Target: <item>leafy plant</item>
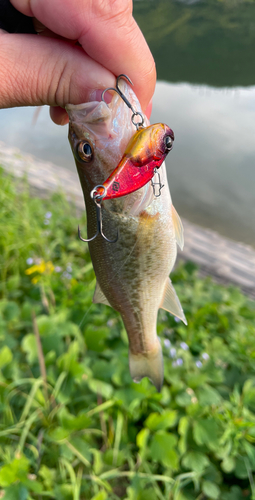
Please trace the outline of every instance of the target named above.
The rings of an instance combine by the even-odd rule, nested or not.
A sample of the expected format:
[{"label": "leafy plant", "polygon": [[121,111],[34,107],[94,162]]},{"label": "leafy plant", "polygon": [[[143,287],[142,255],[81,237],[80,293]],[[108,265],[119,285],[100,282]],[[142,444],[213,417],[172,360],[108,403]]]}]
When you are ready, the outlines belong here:
[{"label": "leafy plant", "polygon": [[59,192],[49,200],[31,198],[25,182],[18,195],[15,181],[0,172],[0,337],[0,496],[6,500],[25,500],[49,498],[60,500],[110,499],[141,500],[149,499],[194,500],[216,499],[227,500],[255,499],[253,476],[255,469],[255,386],[254,304],[235,287],[223,288],[206,279],[199,279],[193,264],[180,265],[172,277],[189,321],[186,327],[164,312],[159,313],[158,331],[163,347],[165,367],[165,383],[160,395],[146,378],[139,384],[133,384],[128,371],[128,340],[119,315],[107,306],[92,304],[95,280],[87,247],[77,240],[75,209]]}]

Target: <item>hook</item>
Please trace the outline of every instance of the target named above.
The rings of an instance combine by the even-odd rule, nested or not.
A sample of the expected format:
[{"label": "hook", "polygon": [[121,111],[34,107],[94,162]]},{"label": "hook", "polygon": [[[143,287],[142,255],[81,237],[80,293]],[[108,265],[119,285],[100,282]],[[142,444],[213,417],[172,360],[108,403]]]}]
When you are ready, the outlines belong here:
[{"label": "hook", "polygon": [[[96,233],[92,238],[88,239],[83,239],[81,236],[80,229],[78,225],[78,236],[80,240],[84,242],[88,242],[92,241],[99,235],[101,235],[106,241],[110,243],[114,243],[117,242],[119,235],[119,230],[117,230],[117,235],[115,239],[111,240],[106,237],[103,232],[102,225],[102,221],[101,202],[103,197],[105,193],[105,187],[101,185],[97,185],[91,192],[90,195],[94,202],[96,206],[97,229]],[[98,188],[103,188],[104,190],[103,194],[98,194],[97,191]]]},{"label": "hook", "polygon": [[[154,171],[154,175],[158,174],[158,182],[153,182],[153,179],[151,179],[151,184],[153,189],[153,193],[155,197],[157,197],[161,196],[161,191],[164,186],[164,185],[161,184],[160,175],[157,169],[155,167]],[[157,185],[159,186],[158,190],[159,190],[157,195],[156,193],[155,186]]]},{"label": "hook", "polygon": [[133,86],[133,82],[131,80],[127,75],[123,74],[122,74],[118,76],[116,82],[116,89],[120,96],[126,104],[131,110],[134,115],[136,112],[129,101],[128,100],[122,92],[119,87],[119,81],[122,77],[123,78],[127,79],[129,83]]},{"label": "hook", "polygon": [[[102,101],[106,103],[104,99],[104,95],[106,91],[111,90],[116,91],[122,99],[132,112],[132,115],[131,120],[134,126],[138,129],[143,127],[144,123],[144,119],[143,115],[139,112],[135,111],[132,105],[131,104],[122,92],[119,87],[119,81],[122,77],[123,78],[127,79],[130,84],[133,85],[132,81],[131,80],[127,75],[123,74],[122,74],[117,77],[116,86],[116,88],[110,87],[105,89],[102,93]],[[135,119],[136,116],[138,116],[141,118],[141,122],[136,122]]]}]

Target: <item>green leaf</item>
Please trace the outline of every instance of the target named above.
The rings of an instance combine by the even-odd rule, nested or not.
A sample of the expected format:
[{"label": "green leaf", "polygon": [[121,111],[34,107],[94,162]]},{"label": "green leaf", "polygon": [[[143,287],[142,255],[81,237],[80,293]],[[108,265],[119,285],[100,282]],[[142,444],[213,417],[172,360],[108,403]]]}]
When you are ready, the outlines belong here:
[{"label": "green leaf", "polygon": [[217,423],[212,419],[201,419],[195,422],[194,421],[193,431],[193,435],[195,442],[199,445],[206,445],[211,449],[213,450],[217,448],[218,441],[217,434]]},{"label": "green leaf", "polygon": [[14,484],[16,485],[9,486],[9,487],[5,489],[5,493],[3,499],[6,500],[28,500],[29,494],[28,490],[27,489],[24,485],[20,484]]},{"label": "green leaf", "polygon": [[88,445],[83,438],[79,437],[73,437],[69,442],[74,449],[73,451],[75,454],[75,449],[78,453],[76,454],[79,458],[79,454],[84,458],[85,462],[90,462],[91,460],[91,453]]},{"label": "green leaf", "polygon": [[98,394],[105,398],[105,399],[109,399],[112,395],[113,391],[113,387],[111,385],[104,382],[100,380],[92,379],[91,378],[88,382],[88,385],[90,389],[93,393]]},{"label": "green leaf", "polygon": [[137,445],[141,451],[144,451],[147,445],[149,434],[150,436],[150,433],[149,429],[144,428],[137,434],[136,441]]},{"label": "green leaf", "polygon": [[31,480],[27,478],[25,479],[23,479],[23,483],[27,488],[30,491],[32,491],[38,494],[41,493],[42,493],[43,488],[42,484],[38,481],[34,480]]},{"label": "green leaf", "polygon": [[141,401],[146,399],[147,395],[148,397],[147,391],[139,390],[141,386],[141,382],[140,384],[130,384],[132,385],[115,391],[114,394],[117,399],[127,408],[133,407],[139,405],[140,405]]},{"label": "green leaf", "polygon": [[53,487],[56,480],[56,476],[57,472],[55,469],[51,469],[49,468],[45,465],[41,465],[40,469],[39,470],[39,476],[42,478],[45,485],[45,487],[47,490],[51,490]]},{"label": "green leaf", "polygon": [[55,496],[54,499],[61,500],[73,500],[73,487],[71,484],[63,483],[64,484],[57,485],[55,486],[54,491]]},{"label": "green leaf", "polygon": [[222,496],[222,500],[243,500],[243,494],[241,488],[238,486],[233,486],[230,488],[230,492],[226,493],[225,492]]},{"label": "green leaf", "polygon": [[12,362],[13,356],[12,352],[8,346],[4,346],[0,351],[0,368],[2,368],[6,365]]},{"label": "green leaf", "polygon": [[190,388],[194,389],[193,390],[200,386],[203,386],[208,379],[208,374],[206,373],[196,373],[192,374],[189,374],[188,377],[187,381]]},{"label": "green leaf", "polygon": [[145,422],[145,425],[152,431],[162,430],[173,427],[176,425],[178,418],[178,412],[174,410],[166,410],[160,414],[158,413],[151,413]]},{"label": "green leaf", "polygon": [[13,275],[15,276],[11,276],[7,281],[6,285],[8,290],[10,291],[14,291],[19,288],[20,280],[20,276],[18,275]]},{"label": "green leaf", "polygon": [[177,443],[177,438],[174,434],[168,433],[164,431],[159,431],[153,436],[150,447],[150,452],[152,459],[160,462],[167,467],[174,469],[176,469],[178,465],[178,457],[177,453],[174,449]]},{"label": "green leaf", "polygon": [[40,315],[42,316],[38,316],[36,320],[37,322],[38,329],[41,336],[47,335],[51,334],[51,332],[54,326],[53,321],[51,317],[44,315]]},{"label": "green leaf", "polygon": [[237,478],[244,479],[248,477],[249,473],[249,463],[246,457],[239,456],[236,458],[235,473],[237,477]]},{"label": "green leaf", "polygon": [[235,458],[230,456],[227,456],[221,463],[221,467],[224,472],[228,473],[232,472],[235,468],[236,462]]},{"label": "green leaf", "polygon": [[48,434],[49,438],[53,441],[58,442],[62,441],[69,437],[70,433],[70,431],[59,426],[54,429],[49,431]]},{"label": "green leaf", "polygon": [[202,406],[212,405],[216,405],[220,403],[221,402],[221,398],[217,390],[214,389],[210,386],[206,384],[205,383],[202,387],[198,388],[196,392],[199,403]]},{"label": "green leaf", "polygon": [[255,468],[255,446],[250,443],[246,441],[244,441],[243,446],[246,453],[247,454],[247,458],[249,462],[249,466],[254,472]]},{"label": "green leaf", "polygon": [[19,306],[14,302],[10,301],[6,303],[6,304],[3,311],[4,319],[8,320],[6,321],[11,321],[15,319],[19,316],[20,311]]},{"label": "green leaf", "polygon": [[185,391],[186,392],[182,392],[176,396],[175,400],[178,406],[179,405],[181,407],[185,407],[191,404],[191,395],[189,394]]},{"label": "green leaf", "polygon": [[207,480],[214,483],[218,484],[218,485],[222,483],[222,475],[218,467],[218,462],[217,465],[211,463],[207,468],[204,474],[203,475],[204,480]]},{"label": "green leaf", "polygon": [[210,481],[203,481],[202,484],[202,490],[203,492],[209,499],[216,500],[219,498],[220,494],[220,490],[218,486],[214,483]]},{"label": "green leaf", "polygon": [[35,335],[31,333],[32,334],[28,334],[23,338],[22,343],[22,348],[25,353],[26,353],[27,359],[28,364],[32,364],[38,361],[38,357],[36,341]]},{"label": "green leaf", "polygon": [[206,455],[201,453],[202,452],[194,451],[189,451],[184,457],[182,461],[183,466],[188,470],[192,470],[198,473],[202,473],[210,463],[209,460]]},{"label": "green leaf", "polygon": [[102,352],[105,348],[105,344],[104,340],[108,337],[109,333],[109,328],[104,326],[95,328],[93,325],[90,325],[86,328],[85,333],[85,339],[87,347],[90,350],[98,352]]},{"label": "green leaf", "polygon": [[190,418],[185,416],[181,418],[179,422],[178,431],[180,435],[185,437],[186,436],[188,431],[189,426]]},{"label": "green leaf", "polygon": [[0,486],[5,487],[10,485],[18,480],[21,480],[26,478],[28,472],[29,464],[29,463],[26,457],[22,455],[18,458],[16,458],[11,462],[9,464],[3,465],[0,471]]},{"label": "green leaf", "polygon": [[93,378],[102,380],[102,381],[106,382],[110,382],[111,378],[115,371],[116,367],[114,364],[105,361],[100,359],[101,360],[96,361],[91,368],[92,368],[93,374]]},{"label": "green leaf", "polygon": [[81,430],[86,428],[90,426],[91,422],[91,420],[86,414],[82,414],[82,413],[76,417],[67,411],[63,414],[61,414],[61,422],[63,427],[71,431],[76,430]]},{"label": "green leaf", "polygon": [[107,492],[105,490],[101,490],[100,492],[93,496],[91,500],[106,500],[108,496]]}]

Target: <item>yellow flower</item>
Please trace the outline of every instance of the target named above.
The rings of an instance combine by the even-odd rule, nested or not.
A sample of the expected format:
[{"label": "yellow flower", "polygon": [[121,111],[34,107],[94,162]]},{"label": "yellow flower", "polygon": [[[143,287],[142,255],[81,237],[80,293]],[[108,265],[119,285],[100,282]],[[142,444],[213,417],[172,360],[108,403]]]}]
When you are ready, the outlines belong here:
[{"label": "yellow flower", "polygon": [[[44,274],[51,275],[54,270],[54,266],[52,262],[50,261],[46,262],[43,260],[41,260],[41,262],[32,266],[25,271],[25,274],[30,275],[34,273]],[[32,280],[33,283],[37,283],[39,281],[40,277],[38,276],[39,277],[34,277]]]},{"label": "yellow flower", "polygon": [[40,280],[40,276],[36,276],[38,277],[31,278],[33,279],[31,280],[33,284],[35,284]]}]

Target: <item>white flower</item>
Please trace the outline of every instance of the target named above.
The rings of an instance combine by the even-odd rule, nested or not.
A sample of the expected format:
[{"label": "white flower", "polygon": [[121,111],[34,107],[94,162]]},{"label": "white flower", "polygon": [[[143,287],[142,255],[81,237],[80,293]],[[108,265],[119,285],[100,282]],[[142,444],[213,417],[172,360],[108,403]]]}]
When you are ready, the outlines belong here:
[{"label": "white flower", "polygon": [[64,277],[68,279],[71,279],[72,277],[73,276],[69,273],[67,272],[65,272],[61,275]]},{"label": "white flower", "polygon": [[181,342],[180,345],[181,348],[186,351],[189,350],[189,346],[184,342]]},{"label": "white flower", "polygon": [[171,346],[171,343],[169,339],[164,339],[164,345],[168,350]]},{"label": "white flower", "polygon": [[27,259],[26,262],[28,265],[34,264],[32,263],[34,262],[33,257],[32,259],[31,257]]},{"label": "white flower", "polygon": [[46,211],[45,217],[46,219],[50,219],[52,216],[52,214],[49,210],[47,213]]},{"label": "white flower", "polygon": [[196,360],[196,365],[199,369],[200,368],[203,366],[201,361],[199,360],[197,362]]},{"label": "white flower", "polygon": [[176,361],[177,366],[179,366],[183,365],[183,359],[182,358],[178,358]]},{"label": "white flower", "polygon": [[49,220],[47,219],[44,220],[44,225],[48,225],[49,224]]},{"label": "white flower", "polygon": [[66,270],[67,268],[67,272],[71,273],[72,272],[72,268],[71,264],[68,264]]},{"label": "white flower", "polygon": [[60,266],[56,266],[55,268],[55,272],[59,273],[60,271],[61,273],[62,269]]},{"label": "white flower", "polygon": [[180,358],[177,359],[177,360],[172,363],[172,365],[173,367],[180,366],[183,364],[183,360]]},{"label": "white flower", "polygon": [[170,351],[170,355],[173,359],[176,355],[176,349],[175,348],[171,348]]},{"label": "white flower", "polygon": [[179,323],[181,320],[175,316],[174,318],[175,322]]},{"label": "white flower", "polygon": [[115,322],[115,320],[113,319],[109,319],[107,322],[107,326],[110,327],[114,326]]},{"label": "white flower", "polygon": [[202,358],[205,360],[207,360],[211,357],[207,354],[209,353],[204,352],[203,354],[202,352]]}]

